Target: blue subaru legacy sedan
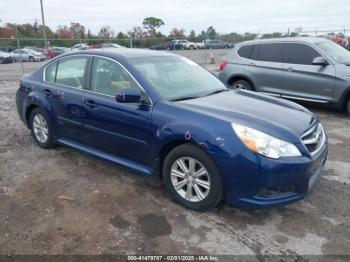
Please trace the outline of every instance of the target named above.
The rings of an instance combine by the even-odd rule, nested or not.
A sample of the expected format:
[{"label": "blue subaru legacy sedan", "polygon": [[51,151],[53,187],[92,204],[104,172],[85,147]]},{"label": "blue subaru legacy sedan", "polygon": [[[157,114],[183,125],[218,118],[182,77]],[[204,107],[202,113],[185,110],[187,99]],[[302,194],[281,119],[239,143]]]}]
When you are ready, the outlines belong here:
[{"label": "blue subaru legacy sedan", "polygon": [[242,90],[229,90],[215,76],[189,59],[165,52],[131,49],[107,50],[80,51],[59,56],[30,74],[22,77],[16,98],[19,117],[31,131],[34,141],[41,147],[47,149],[59,144],[74,148],[128,167],[165,185],[174,200],[187,208],[195,210],[206,210],[214,207],[222,200],[231,205],[257,208],[270,207],[287,204],[301,199],[312,189],[320,175],[327,157],[327,138],[318,118],[306,109],[292,102]]}]

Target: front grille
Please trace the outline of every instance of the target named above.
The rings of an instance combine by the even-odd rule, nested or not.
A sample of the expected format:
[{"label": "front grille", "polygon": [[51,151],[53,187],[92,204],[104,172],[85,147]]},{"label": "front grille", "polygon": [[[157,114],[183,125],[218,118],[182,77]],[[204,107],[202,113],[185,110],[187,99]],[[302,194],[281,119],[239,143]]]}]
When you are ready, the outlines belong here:
[{"label": "front grille", "polygon": [[291,194],[297,192],[296,187],[290,186],[292,187],[284,187],[268,188],[264,188],[259,191],[256,195],[256,196],[261,197],[266,197],[264,198],[273,197],[277,197]]},{"label": "front grille", "polygon": [[321,124],[316,124],[318,125],[315,125],[304,133],[301,138],[301,140],[310,153],[312,155],[316,154],[322,147],[325,141],[325,134]]}]

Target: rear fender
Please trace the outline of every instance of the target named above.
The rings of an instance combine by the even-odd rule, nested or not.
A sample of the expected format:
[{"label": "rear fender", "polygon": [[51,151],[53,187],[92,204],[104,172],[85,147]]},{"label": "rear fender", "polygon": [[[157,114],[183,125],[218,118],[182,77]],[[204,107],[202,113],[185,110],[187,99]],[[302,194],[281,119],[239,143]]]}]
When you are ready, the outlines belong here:
[{"label": "rear fender", "polygon": [[39,90],[32,90],[28,95],[24,101],[23,111],[22,114],[23,114],[25,123],[29,129],[29,118],[27,115],[28,110],[32,107],[36,106],[43,110],[48,116],[51,122],[54,118],[54,112],[46,96],[38,91]]}]

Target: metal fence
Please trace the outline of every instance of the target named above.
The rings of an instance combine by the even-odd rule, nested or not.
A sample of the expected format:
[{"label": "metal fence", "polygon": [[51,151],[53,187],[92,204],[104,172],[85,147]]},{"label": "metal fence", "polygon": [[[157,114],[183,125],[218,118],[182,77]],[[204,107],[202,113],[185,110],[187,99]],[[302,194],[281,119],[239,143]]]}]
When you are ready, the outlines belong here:
[{"label": "metal fence", "polygon": [[[160,37],[154,38],[150,37],[144,38],[129,38],[119,39],[115,38],[105,39],[91,38],[77,39],[47,38],[48,49],[55,47],[65,47],[69,48],[78,43],[85,43],[89,45],[99,45],[105,43],[115,43],[119,45],[131,48],[169,49],[166,51],[178,53],[185,56],[206,67],[211,70],[218,68],[218,64],[223,56],[229,51],[224,49],[206,50],[208,49],[192,48],[195,50],[184,50],[185,48],[178,45],[173,45],[168,48],[164,48],[165,44],[173,41],[174,40],[186,40],[195,43],[202,43],[205,41],[209,40],[207,36],[198,36],[194,37]],[[339,35],[344,38],[350,33],[350,29],[344,27],[332,30],[319,30],[317,29],[305,31],[300,28],[296,28],[293,32],[289,30],[285,32],[259,33],[239,33],[235,32],[228,34],[219,34],[214,38],[231,44],[235,44],[244,41],[256,39],[260,39],[286,37],[306,36],[329,37]],[[0,48],[9,49],[6,51],[28,47],[28,46],[33,47],[44,48],[44,42],[43,38],[26,37],[18,36],[11,36],[13,37],[0,38]],[[28,72],[34,69],[37,65],[30,63],[16,63],[19,64],[13,67],[16,68],[22,73]],[[0,65],[0,71],[2,66]]]}]

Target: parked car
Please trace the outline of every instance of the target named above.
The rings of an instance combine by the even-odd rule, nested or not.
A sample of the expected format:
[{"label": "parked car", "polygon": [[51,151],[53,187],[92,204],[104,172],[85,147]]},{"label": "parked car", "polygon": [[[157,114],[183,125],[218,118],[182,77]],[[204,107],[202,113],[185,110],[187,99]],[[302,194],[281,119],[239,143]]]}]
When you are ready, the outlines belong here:
[{"label": "parked car", "polygon": [[13,51],[12,50],[11,54],[14,60],[14,61],[18,62],[22,61],[23,62],[33,62],[35,61],[34,54],[33,52],[25,49],[17,49]]},{"label": "parked car", "polygon": [[117,48],[127,48],[124,46],[122,46],[118,44],[114,43],[104,43],[102,44],[106,47]]},{"label": "parked car", "polygon": [[184,39],[180,39],[182,40],[173,40],[173,44],[175,41],[175,45],[180,49],[190,49],[192,50],[197,48],[197,44]]},{"label": "parked car", "polygon": [[35,46],[25,46],[24,49],[31,50],[36,51],[34,52],[39,52],[44,53],[44,49],[43,48],[39,48]]},{"label": "parked car", "polygon": [[71,50],[71,49],[64,47],[53,47],[51,48],[50,48],[48,52],[48,56],[49,58],[53,58],[59,55],[70,52]]},{"label": "parked car", "polygon": [[5,47],[0,47],[0,51],[4,52],[9,53],[17,49],[15,48],[17,47],[11,46],[7,46]]},{"label": "parked car", "polygon": [[204,40],[205,48],[210,49],[229,48],[233,48],[231,47],[235,46],[227,42],[225,42],[221,40],[206,40],[205,42]]},{"label": "parked car", "polygon": [[182,46],[180,45],[178,45],[172,41],[167,41],[169,42],[162,43],[154,46],[149,49],[158,50],[167,50],[182,49]]},{"label": "parked car", "polygon": [[251,90],[268,94],[274,96],[303,101],[309,101],[337,107],[339,109],[346,108],[350,115],[350,53],[346,50],[328,39],[310,38],[295,38],[259,40],[245,42],[238,45],[226,55],[220,66],[220,72],[219,77],[228,87]]},{"label": "parked car", "polygon": [[78,50],[80,48],[84,47],[88,45],[87,43],[80,43],[73,45],[71,48],[71,50]]},{"label": "parked car", "polygon": [[46,58],[45,54],[43,53],[45,52],[30,50],[32,49],[22,49],[25,50],[27,52],[29,52],[33,54],[34,56],[34,61],[44,61]]},{"label": "parked car", "polygon": [[203,41],[199,43],[195,43],[197,47],[197,48],[201,49],[205,49],[205,40],[203,40]]},{"label": "parked car", "polygon": [[6,52],[0,51],[0,64],[11,63],[13,62],[13,58],[11,54]]},{"label": "parked car", "polygon": [[159,182],[163,182],[174,199],[185,207],[196,210],[206,210],[214,207],[223,199],[230,204],[252,207],[271,207],[290,203],[301,199],[314,187],[327,158],[327,138],[320,122],[314,114],[293,102],[241,90],[233,91],[228,89],[215,76],[189,59],[169,53],[146,50],[119,48],[120,49],[79,51],[72,54],[66,54],[53,60],[31,73],[22,77],[16,97],[17,108],[20,118],[31,131],[35,143],[43,148],[50,148],[57,144],[66,145],[128,167]]}]

